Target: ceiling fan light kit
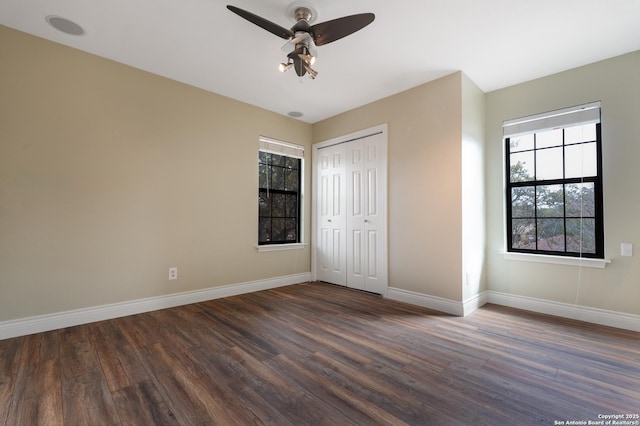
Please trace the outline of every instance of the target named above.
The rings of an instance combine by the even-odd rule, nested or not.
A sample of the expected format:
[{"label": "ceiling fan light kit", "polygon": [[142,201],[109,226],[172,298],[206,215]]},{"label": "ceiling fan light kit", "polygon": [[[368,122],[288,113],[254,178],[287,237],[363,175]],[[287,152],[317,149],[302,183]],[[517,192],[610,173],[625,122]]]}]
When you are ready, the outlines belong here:
[{"label": "ceiling fan light kit", "polygon": [[290,12],[296,22],[291,29],[287,29],[266,19],[247,11],[228,4],[227,9],[239,16],[271,33],[288,41],[282,48],[287,53],[287,61],[279,64],[279,71],[284,72],[293,67],[297,75],[301,77],[307,74],[314,80],[318,73],[311,66],[316,62],[317,54],[316,47],[330,43],[352,34],[370,24],[375,18],[374,13],[366,13],[347,16],[316,24],[310,25],[316,13],[313,8],[294,3]]}]

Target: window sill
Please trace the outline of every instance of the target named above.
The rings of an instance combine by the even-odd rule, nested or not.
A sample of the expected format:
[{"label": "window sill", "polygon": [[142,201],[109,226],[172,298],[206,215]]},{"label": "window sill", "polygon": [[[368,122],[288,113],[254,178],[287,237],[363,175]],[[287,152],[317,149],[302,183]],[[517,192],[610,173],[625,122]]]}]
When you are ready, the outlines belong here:
[{"label": "window sill", "polygon": [[542,263],[555,264],[603,269],[608,264],[612,261],[608,259],[578,258],[535,254],[533,254],[506,252],[501,252],[505,260],[525,261]]},{"label": "window sill", "polygon": [[309,244],[305,243],[293,243],[291,244],[280,244],[264,245],[260,245],[256,246],[258,252],[283,251],[286,250],[295,250],[304,248]]}]

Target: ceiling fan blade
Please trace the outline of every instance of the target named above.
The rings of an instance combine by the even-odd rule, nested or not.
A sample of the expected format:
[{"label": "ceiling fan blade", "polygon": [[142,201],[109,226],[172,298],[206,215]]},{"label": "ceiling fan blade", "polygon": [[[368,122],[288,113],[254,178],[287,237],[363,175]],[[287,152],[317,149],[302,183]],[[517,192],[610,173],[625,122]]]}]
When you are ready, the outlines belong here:
[{"label": "ceiling fan blade", "polygon": [[374,13],[365,13],[363,14],[359,14],[347,16],[328,21],[311,26],[310,31],[317,47],[319,46],[333,42],[351,34],[363,28],[373,22],[375,18]]},{"label": "ceiling fan blade", "polygon": [[275,35],[280,37],[284,39],[288,39],[294,35],[292,31],[259,16],[252,13],[236,7],[231,5],[227,5],[227,9],[258,26],[270,32]]}]

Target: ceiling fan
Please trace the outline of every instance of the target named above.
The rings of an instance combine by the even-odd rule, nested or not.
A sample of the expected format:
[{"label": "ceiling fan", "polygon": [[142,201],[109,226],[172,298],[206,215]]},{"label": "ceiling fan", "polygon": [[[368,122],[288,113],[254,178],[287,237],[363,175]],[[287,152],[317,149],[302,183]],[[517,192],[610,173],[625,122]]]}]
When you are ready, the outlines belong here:
[{"label": "ceiling fan", "polygon": [[231,5],[226,6],[232,12],[275,35],[288,40],[281,50],[288,52],[286,62],[279,64],[279,69],[283,72],[294,66],[297,75],[301,77],[307,73],[314,80],[318,73],[310,67],[315,63],[317,55],[316,46],[321,46],[340,39],[358,31],[373,22],[375,18],[374,13],[366,13],[347,16],[316,24],[310,25],[314,12],[311,7],[303,6],[298,6],[293,9],[293,17],[296,22],[291,29],[287,29],[266,19],[247,11]]}]

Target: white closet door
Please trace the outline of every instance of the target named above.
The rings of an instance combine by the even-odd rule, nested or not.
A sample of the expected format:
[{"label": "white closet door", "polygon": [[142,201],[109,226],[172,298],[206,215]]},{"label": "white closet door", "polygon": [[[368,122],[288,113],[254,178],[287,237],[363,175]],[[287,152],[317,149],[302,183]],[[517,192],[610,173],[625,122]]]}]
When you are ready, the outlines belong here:
[{"label": "white closet door", "polygon": [[314,275],[319,280],[385,295],[388,286],[387,257],[387,140],[386,125],[321,143],[314,147],[315,180],[314,189],[315,211]]},{"label": "white closet door", "polygon": [[346,144],[347,173],[347,240],[346,244],[347,256],[347,286],[384,295],[387,285],[386,256],[386,146],[384,134],[378,134],[350,142]]},{"label": "white closet door", "polygon": [[317,209],[317,276],[319,280],[345,286],[347,281],[346,268],[346,214],[345,145],[336,145],[319,150],[316,162],[318,180]]},{"label": "white closet door", "polygon": [[360,139],[346,144],[347,172],[346,171],[348,192],[347,201],[347,241],[346,245],[347,255],[347,282],[349,287],[365,290],[365,280],[367,275],[366,242],[366,228],[365,224],[366,212],[366,180],[364,140]]}]

